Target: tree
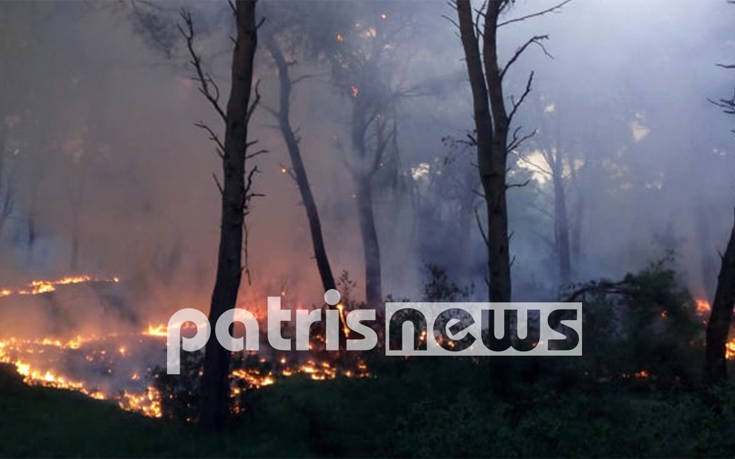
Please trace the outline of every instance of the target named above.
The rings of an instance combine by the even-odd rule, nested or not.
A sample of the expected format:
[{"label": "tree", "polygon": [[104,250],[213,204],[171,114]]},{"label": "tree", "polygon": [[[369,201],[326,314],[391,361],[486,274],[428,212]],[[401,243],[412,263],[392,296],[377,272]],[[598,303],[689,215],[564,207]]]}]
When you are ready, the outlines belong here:
[{"label": "tree", "polygon": [[[488,250],[489,288],[489,301],[506,302],[511,300],[511,288],[508,219],[506,192],[510,185],[505,182],[508,168],[508,153],[534,134],[520,135],[521,127],[516,128],[511,134],[510,128],[517,111],[531,91],[534,73],[530,73],[524,91],[517,100],[511,99],[510,111],[506,106],[503,81],[509,69],[530,46],[535,44],[543,48],[542,41],[549,37],[545,35],[534,36],[519,47],[505,65],[499,64],[497,32],[500,27],[558,10],[571,0],[567,0],[549,9],[515,19],[500,21],[500,16],[508,10],[514,0],[487,0],[473,18],[471,0],[457,0],[455,4],[459,20],[457,24],[463,46],[472,93],[477,143],[477,152],[479,172],[483,188],[487,218],[487,234],[485,238]],[[482,56],[478,40],[482,40]]]},{"label": "tree", "polygon": [[[735,222],[734,222],[726,249],[722,256],[721,265],[717,285],[706,332],[705,369],[705,377],[710,384],[726,380],[726,345],[733,314],[733,306],[735,302]],[[729,115],[735,115],[735,94],[732,99],[722,99],[715,101],[709,100]],[[735,69],[735,65],[723,65],[719,66],[729,69]]]},{"label": "tree", "polygon": [[[250,103],[253,74],[253,64],[257,43],[257,26],[255,20],[255,10],[256,0],[238,0],[231,6],[235,17],[236,33],[231,69],[231,85],[229,99],[224,110],[219,103],[219,88],[211,77],[203,68],[201,61],[193,46],[194,30],[191,14],[182,11],[184,23],[180,30],[185,39],[200,91],[213,107],[225,125],[224,143],[210,127],[200,123],[199,127],[205,129],[216,144],[222,161],[224,182],[222,186],[215,177],[221,195],[221,220],[217,270],[209,317],[212,330],[219,315],[235,306],[243,269],[242,260],[244,224],[251,198],[255,196],[251,189],[253,176],[258,168],[247,169],[248,149],[256,142],[248,141],[248,123],[259,100],[256,87],[256,98]],[[229,411],[229,374],[230,352],[219,345],[213,334],[205,349],[204,369],[199,423],[206,429],[219,430],[223,427]]]},{"label": "tree", "polygon": [[265,36],[265,44],[277,68],[279,81],[279,102],[277,110],[270,110],[277,121],[291,161],[291,169],[287,170],[295,181],[298,187],[306,213],[309,224],[314,254],[324,290],[334,289],[336,285],[327,254],[318,209],[310,186],[306,169],[303,161],[298,137],[293,128],[290,121],[290,110],[291,94],[294,83],[290,76],[289,68],[293,63],[287,62],[280,45],[272,32]]},{"label": "tree", "polygon": [[396,141],[398,126],[396,107],[399,99],[410,94],[411,90],[400,90],[391,86],[391,73],[396,66],[395,47],[392,42],[396,35],[409,28],[401,19],[393,20],[394,16],[400,16],[395,10],[390,17],[379,9],[381,5],[366,3],[363,19],[350,28],[351,32],[336,33],[337,46],[328,52],[333,82],[340,92],[350,103],[350,134],[351,155],[344,156],[344,161],[354,181],[359,226],[362,242],[365,267],[365,282],[366,302],[371,305],[377,305],[383,301],[380,243],[376,224],[374,196],[381,178],[391,180],[395,177],[398,153]]},{"label": "tree", "polygon": [[735,301],[735,223],[734,223],[725,252],[722,256],[722,262],[718,278],[717,286],[706,331],[705,376],[708,382],[713,383],[723,381],[726,377],[726,344],[732,318],[733,308]]},{"label": "tree", "polygon": [[[561,117],[555,103],[539,106],[538,113],[542,114],[540,121],[542,127],[540,133],[535,138],[529,154],[519,156],[520,164],[527,166],[536,173],[543,175],[550,184],[553,213],[542,209],[538,209],[553,220],[553,241],[547,241],[552,248],[557,261],[560,284],[569,284],[572,279],[573,256],[576,262],[580,252],[581,224],[583,209],[582,193],[578,193],[577,206],[575,214],[576,222],[572,222],[568,196],[567,184],[571,182],[579,188],[578,166],[571,154],[569,142],[564,140],[562,133],[562,125],[570,120]],[[550,128],[547,122],[550,117],[554,119],[555,129]]]}]

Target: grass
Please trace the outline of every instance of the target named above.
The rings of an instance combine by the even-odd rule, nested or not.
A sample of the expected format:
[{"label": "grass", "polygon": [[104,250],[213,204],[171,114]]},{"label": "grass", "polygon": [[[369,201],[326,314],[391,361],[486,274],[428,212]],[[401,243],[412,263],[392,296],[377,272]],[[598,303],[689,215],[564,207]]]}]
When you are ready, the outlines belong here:
[{"label": "grass", "polygon": [[492,386],[487,367],[459,359],[417,359],[378,367],[380,378],[359,380],[339,378],[331,381],[312,381],[303,377],[292,377],[250,394],[249,411],[237,418],[228,431],[217,435],[201,432],[195,426],[176,421],[145,418],[137,414],[123,412],[107,402],[93,400],[69,391],[24,386],[17,376],[0,370],[0,456],[11,456],[449,456],[734,456],[735,440],[731,433],[735,420],[735,390],[726,386],[703,396],[692,389],[664,392],[648,387],[568,386],[565,379],[530,381],[528,375],[516,369],[502,369],[521,379],[502,381],[510,387]]}]

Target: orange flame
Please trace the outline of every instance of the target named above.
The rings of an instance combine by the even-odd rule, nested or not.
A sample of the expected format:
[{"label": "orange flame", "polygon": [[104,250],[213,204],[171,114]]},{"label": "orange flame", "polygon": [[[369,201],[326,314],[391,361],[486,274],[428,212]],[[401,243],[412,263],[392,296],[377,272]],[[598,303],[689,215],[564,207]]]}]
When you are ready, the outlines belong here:
[{"label": "orange flame", "polygon": [[72,276],[66,277],[56,280],[33,280],[24,288],[13,290],[6,288],[0,289],[0,297],[9,296],[14,294],[19,295],[36,295],[55,291],[57,286],[83,283],[90,282],[110,282],[119,283],[119,277],[113,277],[108,279],[104,278],[95,278],[88,275],[81,275],[79,276]]}]

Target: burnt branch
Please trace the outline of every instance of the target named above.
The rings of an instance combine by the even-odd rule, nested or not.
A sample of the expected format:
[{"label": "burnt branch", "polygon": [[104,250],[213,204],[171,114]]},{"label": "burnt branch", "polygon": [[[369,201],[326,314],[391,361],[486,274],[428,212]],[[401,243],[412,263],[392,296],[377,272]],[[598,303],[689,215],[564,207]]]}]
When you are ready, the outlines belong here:
[{"label": "burnt branch", "polygon": [[508,124],[510,124],[518,109],[522,104],[528,95],[530,94],[535,73],[532,71],[529,76],[524,92],[518,100],[519,101],[512,101],[513,107],[508,117]]},{"label": "burnt branch", "polygon": [[538,35],[531,38],[525,43],[517,49],[512,57],[507,63],[500,74],[501,81],[509,69],[517,60],[527,49],[531,45],[535,44],[540,47],[543,51],[548,57],[552,58],[554,57],[550,55],[541,42],[544,40],[548,40],[549,36],[547,35]]},{"label": "burnt branch", "polygon": [[506,184],[506,189],[517,188],[521,188],[526,186],[530,183],[531,179],[528,179],[524,181],[524,182],[512,184]]},{"label": "burnt branch", "polygon": [[246,117],[246,123],[250,123],[249,122],[255,110],[259,104],[261,99],[261,95],[259,91],[259,85],[261,80],[259,78],[254,86],[255,98],[250,105],[247,112]]},{"label": "burnt branch", "polygon": [[224,191],[223,187],[216,174],[217,173],[212,173],[212,176],[217,187],[221,195],[222,193],[223,195]]},{"label": "burnt branch", "polygon": [[210,103],[215,110],[226,123],[227,119],[226,115],[219,103],[220,93],[219,88],[210,75],[210,74],[203,70],[203,65],[200,56],[194,48],[194,39],[195,35],[191,13],[183,8],[180,13],[181,17],[184,22],[184,28],[181,24],[177,24],[177,28],[186,41],[188,51],[191,59],[190,64],[194,68],[196,76],[193,79],[199,83],[199,90]]},{"label": "burnt branch", "polygon": [[548,14],[557,12],[564,6],[573,0],[566,0],[562,2],[544,10],[502,22],[497,23],[497,28],[507,25],[524,21],[530,19]]},{"label": "burnt branch", "polygon": [[224,152],[225,150],[223,142],[219,139],[218,135],[207,125],[203,122],[199,122],[194,124],[195,126],[200,128],[206,131],[209,135],[209,139],[215,143],[217,147],[216,152],[220,158],[224,159]]},{"label": "burnt branch", "polygon": [[266,149],[261,149],[251,153],[250,153],[245,156],[246,160],[248,160],[267,153],[270,152]]},{"label": "burnt branch", "polygon": [[519,137],[520,130],[523,128],[520,126],[513,131],[512,139],[507,148],[508,152],[512,151],[516,149],[526,141],[533,137],[537,134],[537,130],[534,130],[528,134]]}]

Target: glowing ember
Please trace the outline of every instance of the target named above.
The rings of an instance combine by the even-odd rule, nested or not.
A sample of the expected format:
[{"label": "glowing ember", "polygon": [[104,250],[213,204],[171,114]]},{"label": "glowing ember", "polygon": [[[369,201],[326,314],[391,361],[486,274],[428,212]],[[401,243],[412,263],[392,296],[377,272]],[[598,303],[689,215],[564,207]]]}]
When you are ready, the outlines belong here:
[{"label": "glowing ember", "polygon": [[711,306],[709,302],[705,300],[697,300],[695,301],[696,305],[696,312],[699,314],[704,314],[710,312],[711,308]]},{"label": "glowing ember", "polygon": [[727,342],[725,347],[726,353],[726,359],[731,360],[735,359],[735,338]]},{"label": "glowing ember", "polygon": [[[695,300],[696,308],[696,313],[700,315],[708,314],[711,310],[711,304],[706,300]],[[735,337],[726,343],[725,347],[726,359],[731,360],[735,360]]]},{"label": "glowing ember", "polygon": [[340,42],[342,42],[344,39],[343,35],[339,33],[337,33],[336,36],[336,40]]},{"label": "glowing ember", "polygon": [[143,333],[143,335],[155,337],[167,337],[167,324],[151,325],[149,324],[147,328]]}]

